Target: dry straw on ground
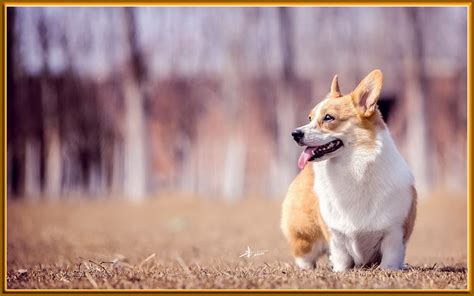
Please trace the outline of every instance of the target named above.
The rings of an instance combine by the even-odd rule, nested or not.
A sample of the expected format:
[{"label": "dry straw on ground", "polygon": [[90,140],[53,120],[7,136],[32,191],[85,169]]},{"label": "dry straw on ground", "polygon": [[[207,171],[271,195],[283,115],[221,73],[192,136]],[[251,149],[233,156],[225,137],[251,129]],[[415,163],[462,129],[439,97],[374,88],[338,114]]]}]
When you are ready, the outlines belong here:
[{"label": "dry straw on ground", "polygon": [[[315,271],[301,271],[294,266],[286,243],[279,229],[280,202],[264,199],[248,199],[233,205],[178,196],[162,196],[148,200],[143,204],[132,204],[122,201],[70,201],[58,203],[41,203],[35,204],[18,201],[8,201],[7,255],[7,288],[79,288],[122,289],[127,288],[150,289],[221,289],[264,289],[381,288],[465,289],[467,285],[467,199],[461,195],[439,194],[432,198],[420,200],[418,219],[414,234],[408,246],[407,259],[408,267],[405,271],[391,272],[375,269],[355,270],[344,273],[331,273],[326,257]],[[247,245],[252,251],[267,250],[255,256],[240,256],[247,251]]]}]

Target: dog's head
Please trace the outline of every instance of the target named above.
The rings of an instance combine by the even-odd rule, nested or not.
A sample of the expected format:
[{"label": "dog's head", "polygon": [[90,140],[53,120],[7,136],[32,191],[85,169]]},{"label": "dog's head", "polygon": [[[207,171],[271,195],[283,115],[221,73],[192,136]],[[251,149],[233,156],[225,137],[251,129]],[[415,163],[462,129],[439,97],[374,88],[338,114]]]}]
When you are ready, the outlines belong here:
[{"label": "dog's head", "polygon": [[327,97],[314,107],[309,114],[309,123],[296,129],[292,132],[292,136],[297,143],[302,146],[308,146],[301,155],[298,162],[298,166],[302,169],[308,161],[320,161],[335,157],[352,149],[369,148],[375,144],[376,130],[385,128],[382,118],[377,106],[377,102],[379,98],[383,82],[383,76],[381,70],[374,70],[364,78],[352,92],[346,95],[342,95],[339,87],[337,74],[333,79],[331,86],[331,90]]}]

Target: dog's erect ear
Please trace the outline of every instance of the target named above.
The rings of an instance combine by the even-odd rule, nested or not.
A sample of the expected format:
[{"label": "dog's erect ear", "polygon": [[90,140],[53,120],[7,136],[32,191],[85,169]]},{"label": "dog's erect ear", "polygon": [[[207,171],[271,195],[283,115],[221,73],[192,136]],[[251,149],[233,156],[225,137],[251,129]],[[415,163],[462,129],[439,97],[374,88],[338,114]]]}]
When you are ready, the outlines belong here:
[{"label": "dog's erect ear", "polygon": [[332,81],[331,85],[331,89],[329,95],[330,98],[334,98],[341,97],[342,95],[340,91],[340,90],[338,82],[338,77],[339,76],[335,75]]},{"label": "dog's erect ear", "polygon": [[367,117],[371,116],[375,112],[378,99],[379,99],[380,94],[383,83],[383,75],[381,71],[377,69],[368,74],[359,84],[354,90],[351,94],[354,103],[359,112],[360,115]]}]

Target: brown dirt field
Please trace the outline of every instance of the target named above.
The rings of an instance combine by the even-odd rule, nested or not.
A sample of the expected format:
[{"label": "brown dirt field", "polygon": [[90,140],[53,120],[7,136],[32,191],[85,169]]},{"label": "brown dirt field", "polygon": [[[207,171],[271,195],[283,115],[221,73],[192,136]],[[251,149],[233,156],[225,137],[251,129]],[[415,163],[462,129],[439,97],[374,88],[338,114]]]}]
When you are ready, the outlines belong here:
[{"label": "brown dirt field", "polygon": [[[29,203],[19,200],[8,200],[7,215],[7,287],[15,289],[57,288],[144,289],[284,289],[365,288],[388,289],[398,288],[445,289],[467,289],[467,209],[466,194],[437,194],[431,198],[421,199],[418,208],[418,217],[413,235],[408,245],[406,261],[410,266],[404,271],[392,272],[374,269],[355,270],[343,273],[330,272],[328,261],[325,257],[316,270],[300,271],[294,265],[286,242],[279,229],[280,201],[264,199],[246,199],[235,204],[228,204],[211,200],[169,195],[152,198],[139,205],[116,199],[94,200],[71,200],[58,203]],[[254,250],[268,250],[265,254],[248,258],[240,256],[248,247]]]}]

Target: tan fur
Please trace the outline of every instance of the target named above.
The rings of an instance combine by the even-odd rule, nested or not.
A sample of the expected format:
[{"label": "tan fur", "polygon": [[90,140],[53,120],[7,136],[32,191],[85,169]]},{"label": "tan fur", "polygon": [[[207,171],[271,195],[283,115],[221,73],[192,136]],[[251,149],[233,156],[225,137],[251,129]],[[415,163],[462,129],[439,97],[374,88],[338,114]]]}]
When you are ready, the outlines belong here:
[{"label": "tan fur", "polygon": [[308,253],[311,250],[313,243],[318,242],[325,244],[329,239],[329,233],[326,226],[323,221],[319,209],[319,201],[313,189],[314,173],[311,166],[306,166],[293,181],[290,186],[282,208],[282,229],[290,244],[294,256],[301,256]]},{"label": "tan fur", "polygon": [[351,94],[354,104],[357,108],[360,115],[366,117],[370,117],[374,113],[377,108],[377,103],[381,89],[383,85],[383,76],[381,70],[374,70],[365,77],[354,90]]},{"label": "tan fur", "polygon": [[404,234],[403,238],[405,243],[407,242],[411,235],[413,230],[416,217],[417,193],[417,192],[414,186],[412,186],[412,201],[410,209],[407,218],[405,219],[404,226]]},{"label": "tan fur", "polygon": [[[318,127],[324,130],[338,132],[342,132],[344,128],[347,128],[346,121],[350,122],[350,128],[354,128],[357,136],[354,140],[355,144],[371,148],[374,144],[377,129],[385,129],[385,124],[380,112],[377,107],[372,114],[368,116],[364,116],[358,112],[358,108],[354,105],[353,98],[350,94],[339,97],[330,99],[323,107],[317,120]],[[324,122],[323,119],[326,114],[332,115],[335,119],[330,122]],[[311,112],[310,116],[315,116],[314,112]]]},{"label": "tan fur", "polygon": [[335,75],[332,81],[331,86],[331,90],[329,96],[330,97],[334,98],[342,96],[340,90],[338,82],[338,77],[339,76]]}]

